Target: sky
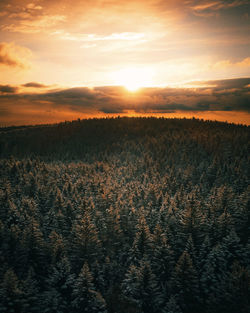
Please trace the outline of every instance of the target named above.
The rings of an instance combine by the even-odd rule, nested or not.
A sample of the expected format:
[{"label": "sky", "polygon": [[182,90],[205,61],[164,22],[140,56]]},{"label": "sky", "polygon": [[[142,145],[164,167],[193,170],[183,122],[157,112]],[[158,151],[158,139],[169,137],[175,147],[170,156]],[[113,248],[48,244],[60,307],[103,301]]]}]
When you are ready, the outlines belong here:
[{"label": "sky", "polygon": [[250,34],[249,0],[126,0],[28,0],[0,0],[0,126],[49,123],[75,119],[121,115],[134,116],[194,117],[238,123],[250,124]]}]

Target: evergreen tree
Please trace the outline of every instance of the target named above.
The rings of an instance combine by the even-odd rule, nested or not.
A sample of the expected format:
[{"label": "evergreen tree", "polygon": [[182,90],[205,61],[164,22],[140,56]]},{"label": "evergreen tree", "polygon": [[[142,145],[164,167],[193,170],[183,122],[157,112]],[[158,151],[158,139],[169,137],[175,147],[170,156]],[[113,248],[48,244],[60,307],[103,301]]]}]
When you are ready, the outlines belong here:
[{"label": "evergreen tree", "polygon": [[28,270],[28,274],[26,278],[22,283],[23,299],[24,305],[23,303],[24,311],[24,312],[37,313],[41,312],[41,304],[40,300],[41,300],[39,289],[39,284],[36,278],[36,275],[32,267]]},{"label": "evergreen tree", "polygon": [[42,302],[41,306],[43,307],[44,312],[50,312],[67,313],[71,305],[73,289],[74,284],[75,280],[74,274],[71,273],[71,268],[69,262],[66,257],[63,257],[60,262],[57,263],[52,269],[45,283],[46,289],[42,296]]},{"label": "evergreen tree", "polygon": [[21,312],[25,312],[24,309],[25,307],[23,301],[23,293],[20,287],[20,282],[18,278],[12,269],[8,269],[4,275],[2,282],[0,286],[0,311],[3,312],[9,313],[10,312],[17,313]]},{"label": "evergreen tree", "polygon": [[233,227],[229,234],[225,237],[223,239],[221,244],[225,254],[225,262],[227,262],[228,270],[234,262],[238,260],[238,261],[242,260],[243,263],[246,258],[246,253],[245,255],[244,250],[242,244],[241,245],[240,240]]},{"label": "evergreen tree", "polygon": [[187,251],[184,251],[176,264],[174,272],[172,278],[172,291],[176,296],[178,300],[179,305],[184,312],[194,313],[199,311],[199,285],[198,280],[197,273],[193,265],[192,259]]},{"label": "evergreen tree", "polygon": [[93,278],[87,263],[84,263],[80,273],[74,284],[73,295],[72,308],[72,312],[78,313],[83,312],[90,313],[88,312],[98,313],[102,313],[100,312],[106,313],[106,303],[105,301],[99,292],[97,292],[93,283]]},{"label": "evergreen tree", "polygon": [[158,224],[155,229],[153,236],[154,254],[153,252],[152,263],[152,268],[158,279],[164,291],[169,292],[171,275],[173,271],[175,263],[174,258],[173,252],[168,242],[166,235],[161,228],[159,224]]},{"label": "evergreen tree", "polygon": [[95,260],[96,255],[101,254],[101,243],[98,237],[98,232],[94,224],[91,219],[90,213],[86,211],[82,219],[76,222],[73,229],[73,248],[71,252],[73,261],[77,269],[82,262]]},{"label": "evergreen tree", "polygon": [[235,312],[244,313],[250,313],[250,272],[246,268],[242,266],[237,262],[235,262],[232,267],[232,270],[230,274],[229,283],[227,289],[228,296],[227,299],[224,303],[224,311],[231,313]]},{"label": "evergreen tree", "polygon": [[162,313],[181,313],[183,312],[177,302],[174,296],[171,296],[169,300],[166,305],[162,311]]},{"label": "evergreen tree", "polygon": [[201,290],[203,297],[203,302],[208,308],[208,312],[221,312],[223,307],[223,302],[226,301],[226,286],[228,282],[228,275],[227,268],[225,260],[225,254],[221,246],[222,245],[216,245],[211,251],[207,257],[201,277]]},{"label": "evergreen tree", "polygon": [[143,257],[150,256],[152,252],[152,236],[151,234],[145,218],[142,216],[140,216],[137,227],[137,231],[134,240],[132,247],[131,253],[133,261],[138,263]]},{"label": "evergreen tree", "polygon": [[37,274],[43,276],[46,272],[47,256],[46,245],[38,223],[34,218],[31,218],[27,226],[22,235],[21,244],[22,250],[20,253],[20,263],[28,267],[32,266]]},{"label": "evergreen tree", "polygon": [[151,313],[158,312],[162,306],[164,300],[160,292],[159,286],[156,278],[151,269],[150,262],[142,260],[137,268],[132,264],[126,274],[122,284],[124,294],[136,303],[137,307],[141,309],[145,313]]}]

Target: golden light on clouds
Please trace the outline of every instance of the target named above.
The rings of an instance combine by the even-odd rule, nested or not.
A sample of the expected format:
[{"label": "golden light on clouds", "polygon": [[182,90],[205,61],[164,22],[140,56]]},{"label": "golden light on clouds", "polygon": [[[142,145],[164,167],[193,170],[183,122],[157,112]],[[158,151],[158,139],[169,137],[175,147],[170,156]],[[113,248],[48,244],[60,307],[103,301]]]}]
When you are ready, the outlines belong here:
[{"label": "golden light on clouds", "polygon": [[[4,90],[19,90],[19,94],[28,92],[23,85],[31,82],[58,87],[61,104],[57,101],[57,117],[65,115],[58,113],[67,102],[69,106],[68,113],[72,108],[72,100],[74,103],[73,114],[87,114],[85,111],[89,98],[81,97],[76,101],[76,95],[71,99],[63,97],[63,90],[70,90],[74,87],[123,86],[132,94],[147,88],[173,86],[183,86],[188,82],[234,79],[235,85],[239,78],[250,77],[249,33],[250,19],[246,13],[249,8],[249,0],[236,1],[232,0],[213,1],[209,0],[150,0],[146,1],[138,0],[94,0],[90,1],[84,0],[69,1],[63,0],[1,0],[0,5],[0,65],[1,69],[0,84]],[[243,84],[239,92],[238,86],[231,86],[231,99],[228,98],[228,89],[220,91],[220,98],[215,86],[210,92],[209,99],[202,98],[193,113],[197,115],[200,109],[204,116],[205,108],[211,106],[220,113],[232,109],[249,114],[249,92]],[[147,93],[140,96],[136,114],[143,114],[139,110],[140,104],[146,111],[146,105],[150,105],[147,114],[156,112],[164,105],[163,113],[176,111],[180,108],[190,107],[193,95],[186,96],[185,87],[181,97],[178,90],[174,91],[178,96],[172,96],[173,92],[166,97],[161,92],[148,102]],[[115,95],[118,90],[113,90],[114,94],[108,98],[111,102],[107,108],[103,97],[103,105],[98,101],[98,110],[94,102],[88,108],[88,114],[96,115],[111,112],[119,112],[125,108],[129,110],[134,109],[129,102],[133,95],[122,98]],[[6,107],[11,97],[0,93],[0,118],[4,121],[4,113],[12,111]],[[33,89],[36,102],[42,101],[41,89]],[[223,103],[223,110],[219,110],[219,103]],[[204,92],[203,87],[198,92],[199,96]],[[53,97],[45,91],[46,97]],[[226,108],[225,97],[229,103]],[[33,104],[29,98],[29,106]],[[127,106],[123,101],[128,101]],[[94,96],[88,93],[88,97]]]},{"label": "golden light on clouds", "polygon": [[1,44],[0,42],[0,66],[2,67],[9,68],[22,69],[24,70],[30,67],[30,61],[32,57],[32,53],[31,50],[25,47],[14,44],[16,43],[10,42],[11,43],[6,42],[2,42]]}]

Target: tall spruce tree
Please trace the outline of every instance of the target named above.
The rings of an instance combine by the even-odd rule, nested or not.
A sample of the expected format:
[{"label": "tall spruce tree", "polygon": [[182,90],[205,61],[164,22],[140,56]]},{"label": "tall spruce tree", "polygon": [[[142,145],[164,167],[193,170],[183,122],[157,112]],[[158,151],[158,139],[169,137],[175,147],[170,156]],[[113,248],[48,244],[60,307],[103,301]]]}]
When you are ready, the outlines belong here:
[{"label": "tall spruce tree", "polygon": [[87,313],[91,312],[96,313],[106,313],[106,303],[101,294],[97,292],[93,283],[93,278],[89,268],[88,264],[85,262],[78,277],[75,281],[73,291],[72,312],[77,313],[83,312]]}]

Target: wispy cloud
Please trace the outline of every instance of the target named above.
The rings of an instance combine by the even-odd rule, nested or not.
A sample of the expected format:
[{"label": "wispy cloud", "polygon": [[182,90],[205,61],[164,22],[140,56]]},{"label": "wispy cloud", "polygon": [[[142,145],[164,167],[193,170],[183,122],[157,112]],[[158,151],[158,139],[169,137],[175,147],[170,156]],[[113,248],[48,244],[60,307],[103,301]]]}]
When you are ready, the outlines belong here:
[{"label": "wispy cloud", "polygon": [[195,11],[199,12],[200,11],[208,10],[215,11],[223,9],[225,9],[237,7],[247,4],[249,4],[248,0],[226,0],[215,1],[205,0],[203,1],[197,1],[199,2],[192,1],[191,4],[190,8]]},{"label": "wispy cloud", "polygon": [[30,34],[50,31],[51,29],[59,24],[65,20],[65,16],[61,15],[44,15],[34,18],[30,16],[28,19],[29,15],[24,15],[20,16],[19,14],[20,19],[16,23],[6,24],[2,25],[2,30],[12,32],[17,32]]},{"label": "wispy cloud", "polygon": [[145,33],[130,32],[114,33],[107,35],[99,36],[101,35],[94,34],[90,34],[72,33],[66,32],[63,30],[58,30],[50,34],[58,36],[63,40],[78,41],[88,42],[103,41],[124,41],[139,40],[145,37]]}]

